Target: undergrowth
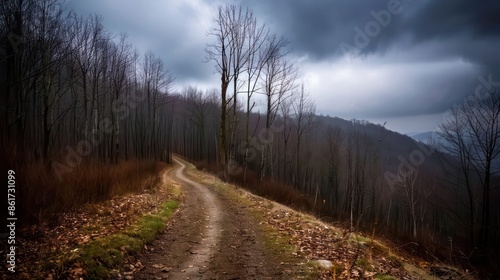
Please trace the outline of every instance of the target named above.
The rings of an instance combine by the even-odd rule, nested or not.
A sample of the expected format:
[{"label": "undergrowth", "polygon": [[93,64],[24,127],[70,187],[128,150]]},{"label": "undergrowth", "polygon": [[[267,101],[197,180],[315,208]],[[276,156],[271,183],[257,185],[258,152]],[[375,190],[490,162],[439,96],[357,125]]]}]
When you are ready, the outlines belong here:
[{"label": "undergrowth", "polygon": [[[230,175],[230,182],[246,189],[255,194],[288,206],[296,210],[306,212],[312,211],[314,204],[311,199],[292,187],[276,181],[271,180],[267,178],[262,179],[253,171],[249,169],[245,172],[240,172],[234,175]],[[202,162],[196,162],[195,165],[198,170],[205,170],[214,174],[217,172],[217,167],[214,163]]]},{"label": "undergrowth", "polygon": [[98,202],[106,200],[116,195],[141,192],[147,189],[151,189],[159,183],[161,171],[166,165],[158,161],[130,160],[120,162],[116,164],[106,164],[93,161],[86,162],[74,167],[71,171],[65,173],[59,178],[48,165],[41,162],[32,163],[27,165],[18,167],[18,187],[20,194],[20,207],[19,212],[23,221],[27,223],[37,223],[60,213],[75,209],[85,204]]}]

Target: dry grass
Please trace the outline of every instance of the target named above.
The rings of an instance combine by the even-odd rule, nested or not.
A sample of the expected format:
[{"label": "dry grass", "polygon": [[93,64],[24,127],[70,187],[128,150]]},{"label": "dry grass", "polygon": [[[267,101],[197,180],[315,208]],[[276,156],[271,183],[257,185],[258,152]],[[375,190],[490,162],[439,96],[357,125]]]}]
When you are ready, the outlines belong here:
[{"label": "dry grass", "polygon": [[[289,206],[299,211],[312,212],[313,210],[313,203],[310,198],[301,193],[291,186],[265,178],[260,180],[259,175],[248,168],[245,178],[243,172],[230,176],[230,183],[240,186],[255,194],[266,198]],[[198,162],[194,163],[198,170],[204,170],[216,174],[217,172],[217,167],[214,163],[210,164],[205,161],[203,162]]]},{"label": "dry grass", "polygon": [[55,214],[77,208],[84,204],[106,200],[116,195],[122,195],[128,193],[138,192],[155,187],[160,179],[161,170],[166,167],[166,164],[153,161],[130,160],[121,162],[117,164],[105,164],[97,162],[91,162],[83,163],[64,175],[62,181],[58,180],[48,165],[40,162],[17,167],[18,180],[19,208],[19,215],[28,223],[36,223]]}]

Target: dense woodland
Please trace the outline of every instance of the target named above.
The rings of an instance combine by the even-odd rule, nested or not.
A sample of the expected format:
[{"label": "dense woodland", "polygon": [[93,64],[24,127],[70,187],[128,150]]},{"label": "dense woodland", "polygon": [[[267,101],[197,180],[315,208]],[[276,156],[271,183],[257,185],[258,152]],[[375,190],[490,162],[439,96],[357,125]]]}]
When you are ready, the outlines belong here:
[{"label": "dense woodland", "polygon": [[[175,69],[168,69],[168,63],[151,51],[140,53],[124,34],[113,34],[107,31],[98,15],[85,18],[63,8],[57,0],[11,0],[2,2],[0,10],[0,113],[1,153],[6,159],[2,168],[17,168],[25,178],[19,187],[28,201],[29,194],[44,191],[29,174],[38,165],[53,179],[53,184],[64,184],[79,167],[98,164],[116,165],[121,162],[146,159],[169,162],[173,151],[218,174],[222,178],[270,196],[280,193],[282,201],[315,213],[327,220],[341,223],[349,228],[391,238],[430,257],[446,258],[450,261],[471,262],[500,245],[500,206],[498,202],[500,143],[500,95],[493,89],[480,96],[473,96],[451,110],[440,127],[441,143],[427,145],[386,129],[381,125],[359,120],[346,120],[318,115],[306,85],[302,82],[287,39],[273,32],[247,9],[229,5],[220,7],[208,32],[205,62],[212,64],[221,82],[221,87],[202,91],[194,85],[179,89],[175,87]],[[32,215],[33,206],[25,202],[25,217]]]}]

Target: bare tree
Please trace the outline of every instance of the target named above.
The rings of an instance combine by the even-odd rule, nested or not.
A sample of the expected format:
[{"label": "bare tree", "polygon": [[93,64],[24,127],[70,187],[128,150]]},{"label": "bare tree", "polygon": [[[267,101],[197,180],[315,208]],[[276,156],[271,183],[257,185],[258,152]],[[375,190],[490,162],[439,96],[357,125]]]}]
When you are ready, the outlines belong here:
[{"label": "bare tree", "polygon": [[[460,167],[466,174],[474,174],[478,179],[482,190],[481,199],[481,220],[479,238],[479,244],[484,247],[488,244],[490,230],[490,195],[491,189],[498,184],[491,179],[500,173],[500,169],[492,164],[499,158],[500,152],[500,96],[495,89],[490,88],[488,94],[479,98],[475,96],[468,98],[466,102],[453,108],[450,114],[440,126],[440,134],[446,141],[443,147],[444,150],[459,158]],[[469,177],[466,177],[466,185],[469,198],[470,215],[473,222],[474,212],[472,209],[474,200],[474,194]]]},{"label": "bare tree", "polygon": [[167,93],[175,78],[165,68],[162,60],[149,50],[144,56],[142,67],[142,73],[143,91],[146,97],[144,109],[146,116],[142,123],[147,132],[144,136],[146,157],[151,158],[155,158],[155,154],[160,148],[158,145],[158,131],[160,120],[159,116],[162,103],[160,99],[160,96]]},{"label": "bare tree", "polygon": [[253,19],[248,26],[248,37],[247,41],[248,55],[248,61],[246,69],[246,106],[245,137],[245,148],[243,157],[244,173],[244,180],[245,182],[248,167],[250,142],[250,137],[255,136],[250,134],[250,121],[251,113],[255,105],[255,101],[252,100],[254,93],[259,90],[259,83],[263,68],[269,58],[269,48],[265,48],[265,43],[269,35],[269,30],[263,25],[259,25],[256,19]]},{"label": "bare tree", "polygon": [[[475,243],[475,223],[476,218],[475,203],[477,201],[476,194],[476,188],[474,187],[473,172],[471,165],[471,159],[472,143],[466,143],[466,134],[465,127],[461,124],[462,120],[458,111],[458,107],[454,107],[451,112],[453,112],[440,127],[440,135],[446,142],[443,147],[447,153],[453,155],[454,159],[458,159],[458,174],[453,173],[452,175],[454,179],[453,182],[458,185],[463,184],[467,192],[468,201],[467,202],[467,206],[469,213],[469,238],[472,245]],[[440,143],[437,143],[439,149]]]},{"label": "bare tree", "polygon": [[214,21],[215,26],[208,33],[215,38],[215,42],[207,45],[205,50],[207,55],[205,59],[206,62],[211,61],[215,61],[215,70],[221,77],[221,108],[220,131],[220,140],[219,157],[220,163],[223,173],[224,179],[228,180],[227,162],[228,158],[227,149],[227,137],[226,122],[228,102],[227,91],[230,82],[234,75],[232,66],[234,53],[231,48],[231,35],[234,21],[231,21],[231,10],[236,9],[226,5],[224,9],[221,5],[218,9],[218,14]]},{"label": "bare tree", "polygon": [[417,238],[417,209],[418,197],[416,188],[416,183],[418,176],[418,170],[414,170],[398,174],[398,184],[403,190],[403,194],[406,200],[410,214],[411,218],[412,230],[412,234],[415,239]]},{"label": "bare tree", "polygon": [[304,84],[302,84],[298,93],[294,98],[292,105],[294,115],[293,125],[295,132],[296,139],[295,160],[295,178],[294,183],[297,188],[306,183],[303,179],[304,172],[303,165],[305,165],[305,158],[301,156],[302,142],[306,134],[312,131],[316,125],[315,118],[316,108],[314,103],[310,96],[305,89]]},{"label": "bare tree", "polygon": [[206,94],[194,87],[189,86],[183,90],[183,96],[186,103],[187,103],[184,109],[181,113],[190,123],[195,129],[194,133],[195,137],[190,157],[196,160],[201,160],[208,157],[206,143],[206,135],[209,113],[210,97]]},{"label": "bare tree", "polygon": [[280,105],[280,112],[282,120],[282,130],[281,135],[282,145],[282,153],[283,157],[282,161],[278,161],[278,168],[282,170],[282,182],[286,183],[288,184],[292,182],[291,178],[293,178],[292,174],[293,170],[293,156],[290,155],[291,151],[290,151],[292,132],[292,120],[293,122],[291,99],[283,100]]},{"label": "bare tree", "polygon": [[268,37],[267,48],[266,52],[269,56],[266,60],[264,67],[263,85],[264,91],[263,93],[266,99],[266,127],[268,130],[274,121],[281,102],[291,93],[295,86],[295,81],[297,77],[297,69],[292,61],[286,56],[291,52],[285,48],[289,42],[283,37],[273,36]]},{"label": "bare tree", "polygon": [[68,109],[61,109],[64,105],[60,102],[68,91],[67,78],[63,76],[69,76],[68,69],[65,62],[70,55],[71,51],[72,34],[64,23],[63,12],[57,2],[47,0],[37,2],[36,9],[39,11],[33,19],[36,25],[33,30],[33,35],[36,39],[39,47],[36,48],[37,58],[32,66],[37,72],[36,76],[33,76],[33,85],[35,90],[32,91],[31,100],[35,106],[35,110],[39,113],[43,130],[42,145],[41,151],[43,159],[47,159],[53,136],[54,129],[60,122],[62,118],[68,111]]},{"label": "bare tree", "polygon": [[[243,86],[240,83],[240,74],[247,70],[250,57],[256,50],[254,48],[259,44],[248,41],[255,40],[256,32],[262,32],[256,26],[256,21],[252,12],[249,8],[244,9],[233,5],[219,6],[217,17],[214,20],[214,26],[208,33],[214,38],[215,42],[207,45],[206,49],[206,62],[211,61],[215,62],[215,71],[221,75],[221,108],[220,131],[220,164],[223,170],[223,176],[227,181],[228,177],[228,164],[233,164],[234,150],[229,151],[229,142],[235,142],[236,126],[238,120],[237,112],[238,108],[237,96],[239,89]],[[232,126],[229,125],[228,120],[229,105],[232,105],[232,115],[233,121]],[[232,97],[228,97],[227,91],[231,80],[233,83],[233,92]],[[229,139],[228,132],[232,132]]]},{"label": "bare tree", "polygon": [[[231,146],[235,146],[236,129],[238,124],[238,94],[239,90],[243,85],[240,81],[240,76],[248,67],[250,56],[255,50],[250,39],[254,39],[255,34],[251,34],[251,32],[256,32],[256,20],[252,11],[247,8],[244,11],[241,6],[237,8],[236,6],[232,5],[226,8],[230,9],[230,18],[231,23],[230,38],[230,50],[233,59],[232,64],[233,81],[232,111],[232,125],[230,129],[231,133]],[[235,165],[235,148],[229,150],[229,165]]]},{"label": "bare tree", "polygon": [[0,61],[2,76],[2,85],[0,98],[1,104],[0,110],[2,114],[3,123],[0,127],[5,150],[10,150],[14,152],[20,151],[25,141],[25,129],[27,109],[28,87],[30,87],[30,78],[33,74],[32,65],[27,65],[27,61],[32,59],[35,48],[26,42],[30,35],[31,31],[26,28],[26,24],[32,22],[35,11],[35,1],[3,1],[0,7],[0,34],[1,38],[0,53]]},{"label": "bare tree", "polygon": [[341,181],[341,161],[342,153],[341,146],[343,139],[342,132],[340,128],[329,126],[326,133],[327,149],[327,155],[326,159],[327,165],[327,176],[329,185],[328,190],[329,195],[328,200],[337,213],[339,212],[338,205],[340,202],[339,196],[340,196],[339,190]]},{"label": "bare tree", "polygon": [[272,175],[272,148],[270,136],[273,133],[270,129],[276,118],[281,103],[292,93],[295,86],[295,81],[297,77],[297,70],[293,62],[286,56],[290,53],[286,48],[288,42],[284,37],[280,37],[273,35],[268,38],[266,52],[269,56],[264,64],[262,81],[264,91],[261,93],[265,96],[266,108],[266,132],[265,146],[262,150],[260,173],[262,178],[268,175]]},{"label": "bare tree", "polygon": [[82,93],[81,91],[83,106],[84,132],[88,135],[91,121],[89,109],[90,109],[91,95],[89,91],[90,84],[89,82],[91,70],[94,66],[95,56],[99,56],[96,52],[97,49],[96,44],[106,36],[104,33],[104,28],[102,24],[102,19],[98,16],[94,16],[87,18],[77,18],[73,27],[75,29],[76,37],[74,49],[74,59],[78,67],[80,74]]}]

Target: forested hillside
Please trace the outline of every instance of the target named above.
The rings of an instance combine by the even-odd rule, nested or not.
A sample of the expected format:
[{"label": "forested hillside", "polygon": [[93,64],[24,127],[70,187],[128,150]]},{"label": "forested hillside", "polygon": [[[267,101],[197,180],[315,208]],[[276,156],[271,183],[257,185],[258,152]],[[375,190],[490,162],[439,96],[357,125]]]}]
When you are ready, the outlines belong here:
[{"label": "forested hillside", "polygon": [[[151,51],[140,52],[125,34],[114,34],[107,30],[99,15],[83,17],[63,7],[58,0],[2,1],[0,13],[0,151],[2,170],[15,170],[16,176],[18,217],[27,225],[49,218],[56,213],[89,202],[103,200],[117,193],[133,191],[140,185],[148,187],[143,176],[159,170],[156,161],[170,162],[172,153],[179,154],[226,180],[316,214],[327,221],[342,224],[349,228],[393,239],[413,252],[465,266],[483,266],[492,271],[499,268],[495,259],[500,242],[499,170],[493,163],[500,157],[500,93],[492,91],[488,97],[465,105],[453,112],[440,128],[441,136],[448,141],[444,146],[424,144],[385,128],[385,124],[375,124],[361,120],[346,120],[319,114],[306,83],[302,82],[288,39],[276,33],[258,19],[250,9],[229,5],[220,7],[208,32],[205,63],[212,65],[221,83],[221,88],[202,89],[196,85],[177,87],[175,81],[176,70]],[[115,189],[117,182],[139,182],[122,190]]]}]

